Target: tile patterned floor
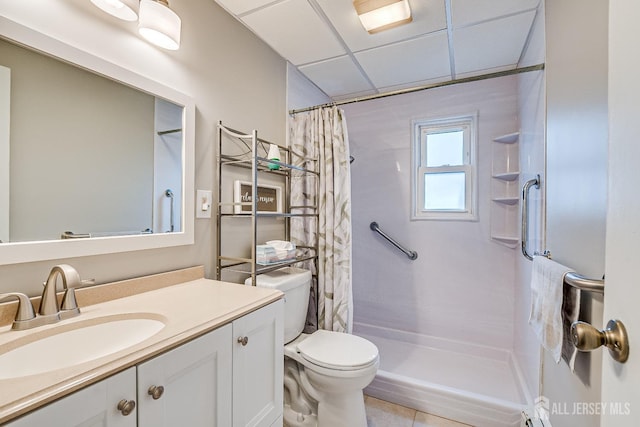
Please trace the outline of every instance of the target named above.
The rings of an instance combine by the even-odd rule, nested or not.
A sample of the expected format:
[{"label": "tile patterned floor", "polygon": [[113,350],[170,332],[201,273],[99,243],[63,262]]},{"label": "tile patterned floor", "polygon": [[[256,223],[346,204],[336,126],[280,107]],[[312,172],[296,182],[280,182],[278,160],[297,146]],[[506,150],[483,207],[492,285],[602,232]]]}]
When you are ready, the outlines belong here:
[{"label": "tile patterned floor", "polygon": [[368,396],[365,396],[365,402],[368,427],[471,427],[466,424],[462,424],[454,421],[428,414]]}]

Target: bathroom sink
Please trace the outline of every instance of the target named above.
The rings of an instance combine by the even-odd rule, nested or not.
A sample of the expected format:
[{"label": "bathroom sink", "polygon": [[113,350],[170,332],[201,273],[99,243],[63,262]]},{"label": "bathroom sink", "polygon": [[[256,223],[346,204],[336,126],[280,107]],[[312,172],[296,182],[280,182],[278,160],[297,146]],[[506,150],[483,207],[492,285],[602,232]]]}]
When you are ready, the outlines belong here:
[{"label": "bathroom sink", "polygon": [[162,317],[151,314],[127,314],[129,315],[112,316],[90,319],[56,327],[29,335],[3,345],[12,349],[0,354],[0,380],[39,374],[65,368],[100,358],[135,345],[151,337],[164,328],[165,324]]}]

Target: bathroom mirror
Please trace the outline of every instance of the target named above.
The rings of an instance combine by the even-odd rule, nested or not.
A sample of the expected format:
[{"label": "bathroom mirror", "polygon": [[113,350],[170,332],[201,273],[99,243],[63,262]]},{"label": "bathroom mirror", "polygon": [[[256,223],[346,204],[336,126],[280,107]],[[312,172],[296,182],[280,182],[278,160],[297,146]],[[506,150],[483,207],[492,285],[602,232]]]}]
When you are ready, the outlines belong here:
[{"label": "bathroom mirror", "polygon": [[101,254],[182,245],[193,243],[194,105],[188,96],[9,20],[0,17],[0,241],[0,265],[49,259]]}]

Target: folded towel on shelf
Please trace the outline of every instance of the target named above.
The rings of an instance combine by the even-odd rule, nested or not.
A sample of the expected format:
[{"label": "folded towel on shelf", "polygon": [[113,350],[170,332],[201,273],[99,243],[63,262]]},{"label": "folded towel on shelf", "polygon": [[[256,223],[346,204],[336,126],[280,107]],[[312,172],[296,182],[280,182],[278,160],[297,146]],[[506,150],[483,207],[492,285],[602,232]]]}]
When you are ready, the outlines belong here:
[{"label": "folded towel on shelf", "polygon": [[264,245],[256,245],[256,261],[258,264],[265,265],[274,264],[279,262],[283,262],[295,259],[296,255],[296,245],[290,242],[274,240],[275,241],[269,241]]},{"label": "folded towel on shelf", "polygon": [[292,253],[295,257],[295,253],[296,245],[288,241],[276,240],[266,241],[266,244],[274,248],[276,253],[277,257],[281,259],[291,259]]},{"label": "folded towel on shelf", "polygon": [[544,348],[552,352],[554,359],[557,364],[561,357],[564,336],[562,315],[564,275],[572,270],[543,256],[535,256],[533,262],[531,285],[531,309],[529,322]]},{"label": "folded towel on shelf", "polygon": [[563,328],[562,357],[568,364],[572,372],[575,372],[575,361],[578,350],[573,343],[571,335],[571,325],[579,319],[581,292],[581,290],[564,283],[563,290],[562,316]]}]

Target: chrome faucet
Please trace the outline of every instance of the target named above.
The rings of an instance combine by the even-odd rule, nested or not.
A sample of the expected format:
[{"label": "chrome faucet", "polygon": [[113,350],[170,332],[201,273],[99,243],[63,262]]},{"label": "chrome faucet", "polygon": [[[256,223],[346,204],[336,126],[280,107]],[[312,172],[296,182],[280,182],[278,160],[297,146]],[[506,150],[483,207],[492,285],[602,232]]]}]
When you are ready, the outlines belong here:
[{"label": "chrome faucet", "polygon": [[[53,323],[60,320],[76,316],[80,313],[75,296],[75,288],[81,286],[81,281],[78,273],[72,266],[65,264],[61,264],[53,267],[45,283],[38,313],[43,317],[46,323]],[[63,287],[65,291],[62,301],[61,308],[58,304],[57,296],[56,292],[58,275],[62,278]]]}]

